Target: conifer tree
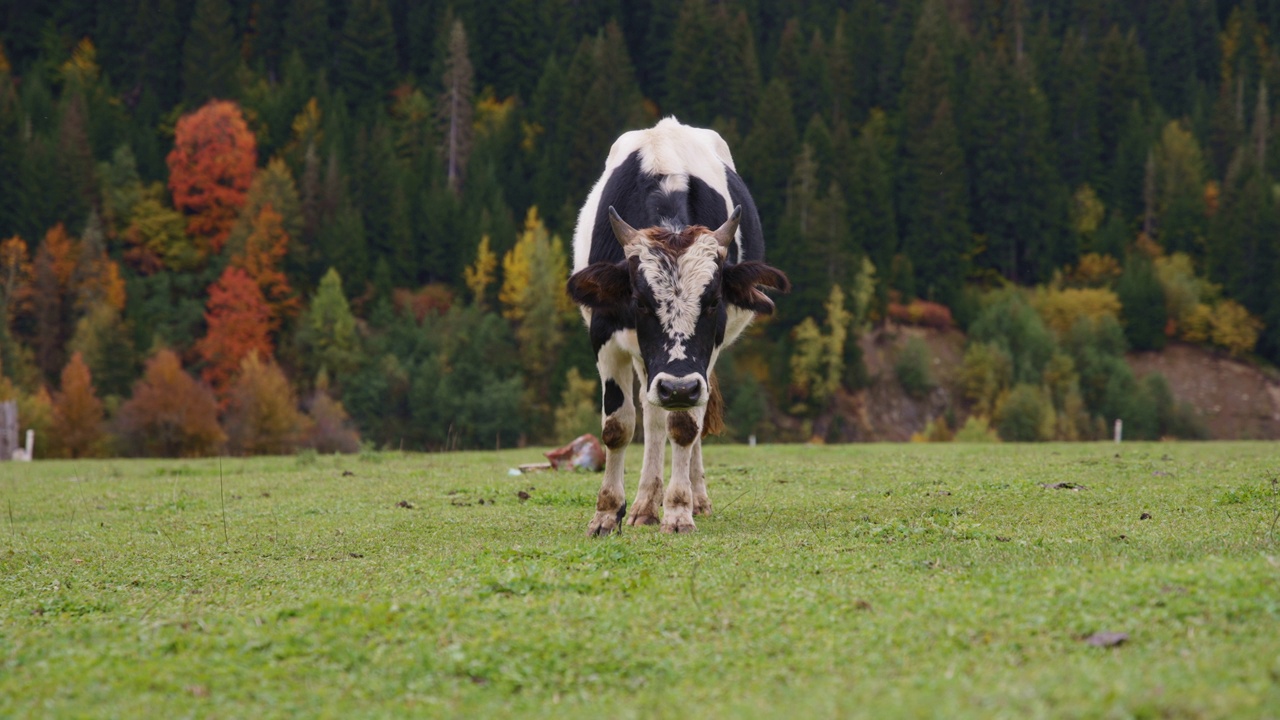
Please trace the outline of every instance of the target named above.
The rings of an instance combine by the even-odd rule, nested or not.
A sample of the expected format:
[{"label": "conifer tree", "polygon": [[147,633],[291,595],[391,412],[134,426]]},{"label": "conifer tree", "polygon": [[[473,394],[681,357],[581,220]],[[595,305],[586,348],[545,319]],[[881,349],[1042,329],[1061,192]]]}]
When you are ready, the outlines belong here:
[{"label": "conifer tree", "polygon": [[752,191],[762,220],[766,237],[771,236],[776,230],[782,214],[788,181],[800,143],[793,115],[790,94],[784,82],[775,78],[766,87],[754,121],[752,130],[743,143],[741,152],[735,158],[738,169]]},{"label": "conifer tree", "polygon": [[361,341],[356,329],[356,322],[342,289],[342,278],[336,270],[331,268],[322,279],[308,308],[299,320],[296,340],[297,350],[310,377],[315,377],[322,371],[340,381],[354,371],[361,359]]},{"label": "conifer tree", "polygon": [[372,107],[384,102],[396,78],[396,39],[389,10],[384,0],[355,0],[348,4],[346,18],[337,47],[336,58],[336,80],[344,90],[353,109]]},{"label": "conifer tree", "polygon": [[460,191],[471,149],[474,83],[474,72],[468,56],[468,46],[467,35],[460,20],[455,22],[450,28],[444,71],[441,81],[442,91],[437,104],[437,119],[442,146],[441,155],[445,164],[448,187],[456,194]]},{"label": "conifer tree", "polygon": [[230,7],[227,0],[197,0],[183,50],[183,98],[192,106],[201,105],[210,100],[232,98],[235,88],[235,76],[240,62]]},{"label": "conifer tree", "polygon": [[330,13],[328,0],[289,0],[287,19],[284,30],[284,50],[286,54],[297,51],[307,68],[333,68],[332,33],[329,24]]},{"label": "conifer tree", "polygon": [[298,409],[294,391],[284,373],[274,361],[261,358],[255,351],[241,361],[237,375],[229,391],[229,399],[225,422],[230,447],[235,452],[246,455],[281,454],[291,453],[302,440],[307,430],[305,417]]}]

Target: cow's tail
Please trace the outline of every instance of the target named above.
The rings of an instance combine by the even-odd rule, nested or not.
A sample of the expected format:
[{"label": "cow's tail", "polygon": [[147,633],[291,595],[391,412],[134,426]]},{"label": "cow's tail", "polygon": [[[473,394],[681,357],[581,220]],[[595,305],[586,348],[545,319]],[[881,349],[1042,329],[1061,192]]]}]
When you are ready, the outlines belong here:
[{"label": "cow's tail", "polygon": [[718,382],[718,378],[714,371],[710,375],[709,382],[710,394],[704,417],[702,437],[709,435],[719,435],[724,431],[723,410],[723,401]]}]

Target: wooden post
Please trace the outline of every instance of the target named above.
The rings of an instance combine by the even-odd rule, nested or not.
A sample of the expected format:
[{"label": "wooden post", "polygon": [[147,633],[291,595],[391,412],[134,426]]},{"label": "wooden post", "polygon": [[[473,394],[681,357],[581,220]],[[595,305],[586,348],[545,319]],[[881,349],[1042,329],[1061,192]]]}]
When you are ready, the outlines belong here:
[{"label": "wooden post", "polygon": [[16,401],[0,402],[0,461],[9,461],[13,459],[15,450],[19,449],[18,440],[18,424],[17,405]]}]

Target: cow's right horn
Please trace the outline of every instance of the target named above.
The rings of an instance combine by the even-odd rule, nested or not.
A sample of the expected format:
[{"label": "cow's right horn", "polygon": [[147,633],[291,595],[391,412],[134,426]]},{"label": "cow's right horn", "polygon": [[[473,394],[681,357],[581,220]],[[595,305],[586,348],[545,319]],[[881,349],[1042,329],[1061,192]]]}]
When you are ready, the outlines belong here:
[{"label": "cow's right horn", "polygon": [[624,247],[631,245],[638,237],[640,233],[623,220],[611,205],[608,209],[609,218],[615,236],[620,244]]},{"label": "cow's right horn", "polygon": [[722,248],[727,248],[735,239],[741,217],[742,211],[741,205],[737,205],[734,209],[727,221],[719,228],[714,232],[714,236]]}]

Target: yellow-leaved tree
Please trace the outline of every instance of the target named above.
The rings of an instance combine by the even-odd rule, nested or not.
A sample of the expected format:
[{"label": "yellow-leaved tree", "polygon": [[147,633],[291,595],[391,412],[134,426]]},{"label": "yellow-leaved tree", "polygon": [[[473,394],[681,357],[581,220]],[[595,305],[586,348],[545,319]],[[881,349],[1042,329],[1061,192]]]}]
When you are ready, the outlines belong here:
[{"label": "yellow-leaved tree", "polygon": [[807,317],[793,331],[795,350],[791,358],[792,384],[803,404],[797,411],[820,412],[840,387],[845,369],[845,347],[852,315],[845,307],[845,295],[839,285],[833,285],[824,307],[826,316],[822,327],[811,317]]},{"label": "yellow-leaved tree", "polygon": [[487,306],[486,297],[490,285],[494,282],[498,261],[496,254],[492,251],[488,234],[481,237],[474,264],[464,269],[464,281],[472,295],[474,304],[482,308]]},{"label": "yellow-leaved tree", "polygon": [[535,207],[530,207],[523,228],[514,246],[503,258],[503,281],[499,294],[503,316],[512,321],[528,378],[526,404],[533,419],[543,421],[537,426],[550,427],[551,374],[565,339],[565,327],[572,317],[574,306],[566,291],[568,264],[561,239],[549,235]]}]

